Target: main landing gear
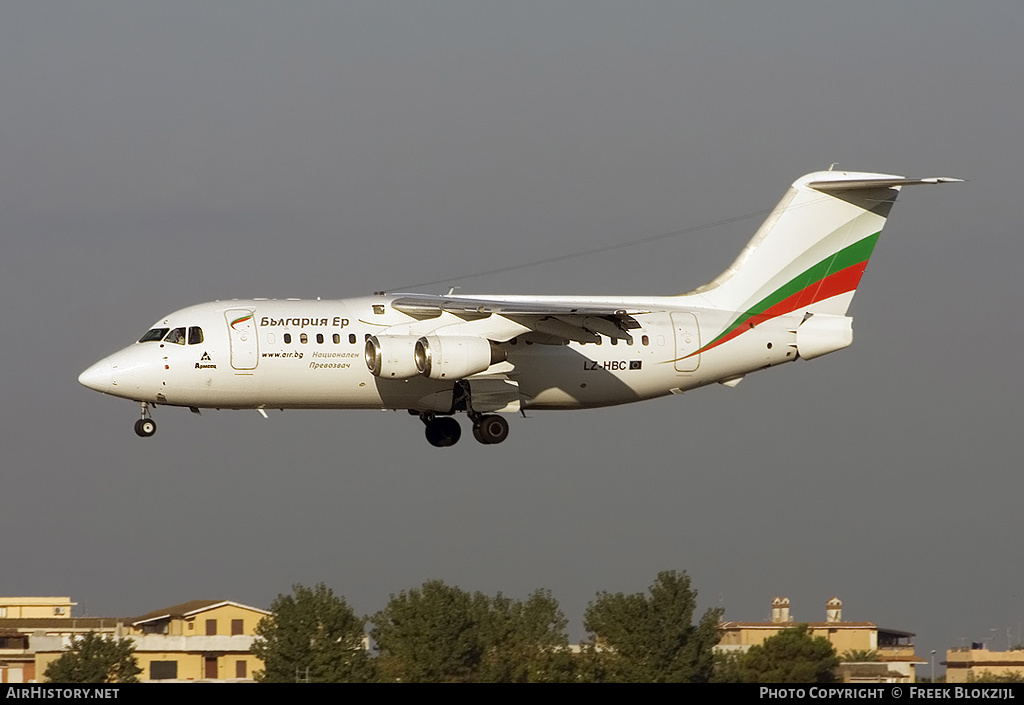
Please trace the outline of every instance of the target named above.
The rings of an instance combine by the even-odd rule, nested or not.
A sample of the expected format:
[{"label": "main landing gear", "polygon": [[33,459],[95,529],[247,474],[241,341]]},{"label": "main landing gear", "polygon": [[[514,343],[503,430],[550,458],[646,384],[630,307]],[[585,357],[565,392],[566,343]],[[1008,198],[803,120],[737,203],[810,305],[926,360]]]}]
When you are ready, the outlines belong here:
[{"label": "main landing gear", "polygon": [[502,442],[507,438],[509,431],[509,424],[501,415],[482,415],[475,419],[473,425],[473,434],[477,441],[483,444],[497,444]]},{"label": "main landing gear", "polygon": [[156,431],[156,425],[150,415],[149,404],[146,402],[140,402],[141,408],[142,418],[136,421],[134,425],[134,429],[136,434],[141,437],[146,438],[153,436]]},{"label": "main landing gear", "polygon": [[[461,437],[461,428],[457,420],[450,416],[437,417],[431,412],[421,412],[419,416],[426,426],[425,435],[428,442],[435,447],[449,447],[458,442]],[[499,444],[507,438],[509,431],[509,424],[501,415],[483,415],[475,413],[469,415],[473,422],[473,434],[475,439],[482,444]]]}]

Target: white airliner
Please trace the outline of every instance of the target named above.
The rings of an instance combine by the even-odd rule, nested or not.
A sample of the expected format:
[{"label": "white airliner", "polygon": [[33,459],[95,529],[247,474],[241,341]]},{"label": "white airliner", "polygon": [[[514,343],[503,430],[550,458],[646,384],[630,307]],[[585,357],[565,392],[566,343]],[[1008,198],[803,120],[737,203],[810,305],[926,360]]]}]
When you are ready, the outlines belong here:
[{"label": "white airliner", "polygon": [[156,433],[150,410],[157,405],[228,409],[326,409],[405,409],[421,418],[431,446],[451,446],[459,440],[462,428],[452,414],[466,411],[478,442],[492,445],[504,441],[510,427],[502,415],[530,409],[581,409],[628,403],[683,392],[716,382],[733,387],[749,373],[800,358],[809,360],[846,347],[852,343],[852,319],[845,315],[892,205],[902,186],[960,181],[944,177],[913,179],[881,174],[827,171],[809,174],[796,181],[732,265],[711,282],[683,295],[650,297],[580,296],[479,296],[400,293],[341,300],[238,300],[202,304],[179,310],[159,320],[137,342],[90,366],[78,380],[92,390],[140,402],[142,415],[134,429],[143,438]]}]

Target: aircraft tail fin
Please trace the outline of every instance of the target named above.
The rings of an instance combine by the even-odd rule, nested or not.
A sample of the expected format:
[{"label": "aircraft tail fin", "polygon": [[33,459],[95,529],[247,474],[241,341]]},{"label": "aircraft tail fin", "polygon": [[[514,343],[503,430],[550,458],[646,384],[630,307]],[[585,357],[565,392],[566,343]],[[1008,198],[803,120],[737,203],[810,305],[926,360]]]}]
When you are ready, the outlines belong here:
[{"label": "aircraft tail fin", "polygon": [[717,307],[745,313],[748,317],[772,317],[795,311],[845,315],[884,224],[902,186],[961,181],[945,177],[914,179],[882,174],[828,171],[809,174],[796,181],[731,266],[711,282],[693,291]]}]

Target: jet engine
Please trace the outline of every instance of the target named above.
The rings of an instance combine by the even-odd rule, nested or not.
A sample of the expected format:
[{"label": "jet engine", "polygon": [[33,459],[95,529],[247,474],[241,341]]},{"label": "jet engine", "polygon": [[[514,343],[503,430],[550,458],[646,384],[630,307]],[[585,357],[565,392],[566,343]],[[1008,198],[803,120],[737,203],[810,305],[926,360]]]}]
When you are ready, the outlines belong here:
[{"label": "jet engine", "polygon": [[495,363],[504,361],[506,357],[505,351],[497,345],[484,338],[465,336],[427,336],[419,338],[415,345],[415,365],[420,373],[432,379],[460,379],[483,371]]},{"label": "jet engine", "polygon": [[389,379],[401,379],[412,378],[419,374],[416,363],[415,354],[418,338],[414,336],[383,336],[372,336],[366,342],[364,355],[367,366],[374,376]]}]

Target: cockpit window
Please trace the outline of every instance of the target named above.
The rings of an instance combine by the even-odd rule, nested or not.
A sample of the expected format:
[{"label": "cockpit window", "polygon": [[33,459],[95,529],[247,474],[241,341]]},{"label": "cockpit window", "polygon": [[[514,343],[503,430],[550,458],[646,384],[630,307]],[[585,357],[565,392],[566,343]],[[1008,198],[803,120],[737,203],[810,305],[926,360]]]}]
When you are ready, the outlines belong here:
[{"label": "cockpit window", "polygon": [[202,328],[193,326],[188,328],[188,344],[193,345],[202,343],[204,339]]},{"label": "cockpit window", "polygon": [[146,332],[138,341],[140,343],[152,341],[158,341],[162,340],[169,330],[168,328],[154,328]]},{"label": "cockpit window", "polygon": [[165,343],[170,343],[184,345],[186,340],[185,335],[185,327],[173,329],[166,337],[164,340]]}]

